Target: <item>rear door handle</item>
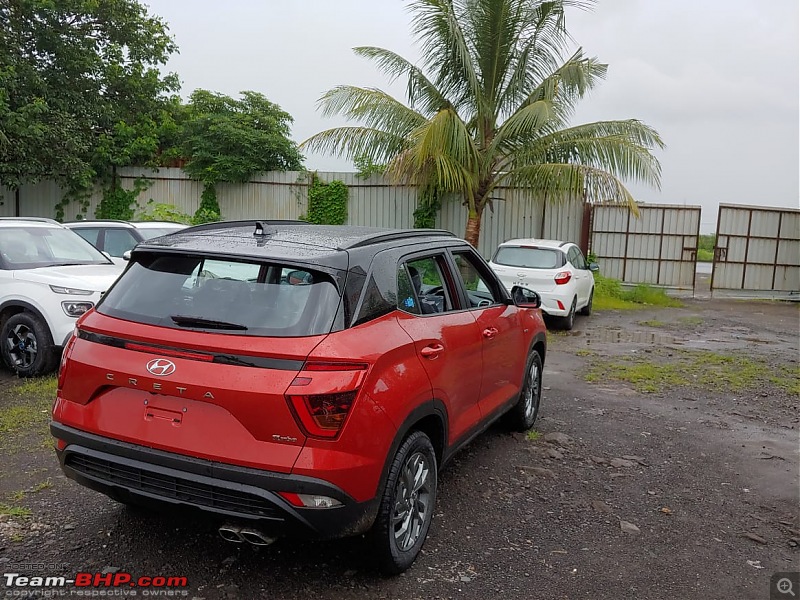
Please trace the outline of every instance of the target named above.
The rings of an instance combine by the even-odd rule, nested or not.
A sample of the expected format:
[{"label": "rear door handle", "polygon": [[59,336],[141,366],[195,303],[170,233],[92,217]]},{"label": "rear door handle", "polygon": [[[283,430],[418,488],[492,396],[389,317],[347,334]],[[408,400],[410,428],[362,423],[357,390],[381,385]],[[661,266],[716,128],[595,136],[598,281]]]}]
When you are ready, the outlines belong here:
[{"label": "rear door handle", "polygon": [[484,330],[483,331],[483,336],[490,339],[495,337],[498,333],[498,329],[494,328],[495,327],[491,327]]},{"label": "rear door handle", "polygon": [[445,349],[441,344],[434,344],[436,345],[431,345],[424,348],[419,353],[424,357],[432,360],[437,358]]}]

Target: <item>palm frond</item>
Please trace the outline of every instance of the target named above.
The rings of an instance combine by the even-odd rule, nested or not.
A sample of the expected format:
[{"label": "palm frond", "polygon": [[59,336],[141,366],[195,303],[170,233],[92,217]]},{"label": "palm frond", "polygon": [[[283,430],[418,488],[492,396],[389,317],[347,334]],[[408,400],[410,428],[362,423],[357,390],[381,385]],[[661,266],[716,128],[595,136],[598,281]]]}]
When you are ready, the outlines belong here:
[{"label": "palm frond", "polygon": [[416,107],[424,114],[431,115],[450,105],[450,103],[420,69],[401,56],[391,51],[382,48],[365,46],[352,49],[356,54],[374,61],[380,71],[387,75],[391,83],[401,76],[407,76],[407,99],[412,109]]},{"label": "palm frond", "polygon": [[638,215],[637,205],[632,195],[618,178],[604,170],[585,165],[558,163],[546,163],[524,166],[504,174],[498,181],[522,188],[530,189],[554,201],[581,198],[588,202],[606,202],[617,203],[628,207]]},{"label": "palm frond", "polygon": [[324,116],[342,115],[362,123],[369,128],[381,129],[396,135],[405,135],[426,121],[425,117],[379,89],[365,88],[344,85],[333,88],[323,95],[318,102]]},{"label": "palm frond", "polygon": [[515,153],[513,160],[517,165],[540,163],[572,163],[606,170],[615,176],[626,180],[639,182],[660,188],[661,165],[652,152],[655,149],[664,149],[665,145],[655,130],[638,120],[617,121],[605,121],[585,124],[557,131],[528,142],[523,149]]},{"label": "palm frond", "polygon": [[406,146],[406,138],[380,130],[363,127],[339,127],[320,132],[303,141],[300,145],[301,149],[314,152],[328,153],[344,157],[351,160],[360,156],[368,158],[377,164],[388,163]]}]

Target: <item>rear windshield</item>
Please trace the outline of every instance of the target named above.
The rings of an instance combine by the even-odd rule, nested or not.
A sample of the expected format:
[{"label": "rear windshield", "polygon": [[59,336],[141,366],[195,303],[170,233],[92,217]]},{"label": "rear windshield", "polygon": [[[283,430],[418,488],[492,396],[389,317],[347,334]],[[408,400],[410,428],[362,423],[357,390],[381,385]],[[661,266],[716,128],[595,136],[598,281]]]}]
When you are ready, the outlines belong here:
[{"label": "rear windshield", "polygon": [[232,261],[199,257],[162,255],[158,256],[145,255],[137,258],[98,305],[97,312],[122,319],[172,328],[257,336],[292,337],[324,334],[331,331],[340,298],[336,287],[330,275],[318,271],[282,264]]},{"label": "rear windshield", "polygon": [[533,247],[503,246],[498,249],[492,262],[501,265],[524,268],[547,269],[554,269],[562,267],[565,263],[564,253],[559,250],[555,249]]}]

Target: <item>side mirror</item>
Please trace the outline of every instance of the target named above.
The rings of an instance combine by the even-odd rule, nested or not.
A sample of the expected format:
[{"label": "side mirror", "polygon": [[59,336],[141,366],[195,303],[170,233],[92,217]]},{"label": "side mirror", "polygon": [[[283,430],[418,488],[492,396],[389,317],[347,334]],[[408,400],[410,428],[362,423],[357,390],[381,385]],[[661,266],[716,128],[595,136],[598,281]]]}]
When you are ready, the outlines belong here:
[{"label": "side mirror", "polygon": [[600,268],[598,264],[596,263],[589,263],[589,265],[588,267],[591,272],[599,272]]},{"label": "side mirror", "polygon": [[128,250],[123,253],[122,257],[125,261],[129,261],[131,258],[131,251]]},{"label": "side mirror", "polygon": [[541,304],[541,298],[537,292],[521,286],[514,286],[511,290],[511,295],[515,305],[522,308],[528,308],[533,309],[540,308]]}]

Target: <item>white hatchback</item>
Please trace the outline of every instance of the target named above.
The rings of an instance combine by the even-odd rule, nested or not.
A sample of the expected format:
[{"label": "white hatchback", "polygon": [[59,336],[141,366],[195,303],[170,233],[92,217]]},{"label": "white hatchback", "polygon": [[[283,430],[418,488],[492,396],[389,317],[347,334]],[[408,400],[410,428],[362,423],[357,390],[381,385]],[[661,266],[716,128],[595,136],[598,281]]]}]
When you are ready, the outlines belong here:
[{"label": "white hatchback", "polygon": [[590,315],[592,308],[594,285],[593,271],[597,270],[597,266],[587,262],[578,246],[570,242],[536,239],[514,239],[500,244],[489,264],[509,290],[516,285],[527,287],[537,292],[541,298],[541,309],[546,315],[557,318],[557,324],[564,329],[572,329],[576,312],[585,315]]},{"label": "white hatchback", "polygon": [[55,369],[60,349],[66,343],[74,329],[77,318],[95,305],[102,295],[114,282],[124,269],[123,265],[115,265],[110,259],[74,232],[52,220],[31,218],[0,218],[0,354],[4,363],[18,374],[27,377],[46,373]]}]

